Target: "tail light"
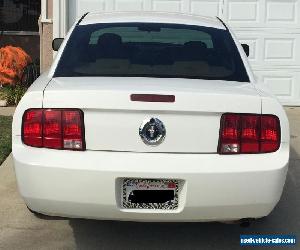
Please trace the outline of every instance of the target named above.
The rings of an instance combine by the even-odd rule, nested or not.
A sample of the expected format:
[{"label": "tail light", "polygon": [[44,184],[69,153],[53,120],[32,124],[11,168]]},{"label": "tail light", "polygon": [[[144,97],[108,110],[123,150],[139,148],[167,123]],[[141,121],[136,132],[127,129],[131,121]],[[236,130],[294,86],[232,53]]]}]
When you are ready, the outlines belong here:
[{"label": "tail light", "polygon": [[22,132],[22,139],[23,141],[26,145],[30,145],[34,147],[43,147],[42,128],[43,128],[42,123],[42,118],[43,114],[42,110],[35,109],[37,110],[30,110],[26,111],[23,117]]},{"label": "tail light", "polygon": [[220,135],[219,139],[218,152],[220,154],[244,154],[263,153],[267,153],[274,152],[278,150],[280,146],[280,122],[277,116],[271,115],[242,114],[223,114],[221,120]]},{"label": "tail light", "polygon": [[41,147],[55,149],[82,150],[81,151],[85,150],[84,128],[83,113],[81,110],[75,109],[30,109],[24,112],[22,127],[22,140],[24,144],[34,147]]}]

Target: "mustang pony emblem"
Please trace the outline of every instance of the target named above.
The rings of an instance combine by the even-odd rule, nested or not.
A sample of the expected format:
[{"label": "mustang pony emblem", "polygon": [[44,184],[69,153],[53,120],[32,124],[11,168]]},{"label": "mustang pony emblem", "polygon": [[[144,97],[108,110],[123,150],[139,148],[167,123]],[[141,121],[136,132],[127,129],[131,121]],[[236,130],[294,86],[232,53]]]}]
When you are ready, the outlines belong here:
[{"label": "mustang pony emblem", "polygon": [[165,138],[166,134],[166,130],[164,124],[157,118],[152,118],[150,119],[146,119],[141,125],[139,129],[139,133],[141,138],[146,145],[153,146],[157,146],[161,144]]},{"label": "mustang pony emblem", "polygon": [[150,133],[150,137],[153,138],[154,138],[155,129],[154,125],[151,125],[151,128],[147,131]]}]

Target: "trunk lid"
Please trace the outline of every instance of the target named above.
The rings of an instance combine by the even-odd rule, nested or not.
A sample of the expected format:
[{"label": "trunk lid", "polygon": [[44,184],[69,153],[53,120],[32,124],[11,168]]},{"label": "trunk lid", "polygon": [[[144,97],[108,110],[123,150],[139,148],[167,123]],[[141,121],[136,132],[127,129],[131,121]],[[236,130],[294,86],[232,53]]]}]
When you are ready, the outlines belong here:
[{"label": "trunk lid", "polygon": [[[248,83],[191,79],[134,78],[128,77],[121,78],[113,77],[76,77],[72,78],[53,78],[45,90],[43,108],[78,108],[84,111],[85,134],[87,150],[127,151],[136,152],[159,152],[182,153],[216,153],[217,149],[221,114],[226,112],[247,113],[261,113],[261,102],[260,97],[252,84]],[[166,131],[165,140],[157,147],[146,145],[139,135],[139,128],[144,121],[151,118],[158,118],[164,124]],[[175,103],[133,102],[130,98],[131,94],[151,94],[174,95],[176,98]]]}]

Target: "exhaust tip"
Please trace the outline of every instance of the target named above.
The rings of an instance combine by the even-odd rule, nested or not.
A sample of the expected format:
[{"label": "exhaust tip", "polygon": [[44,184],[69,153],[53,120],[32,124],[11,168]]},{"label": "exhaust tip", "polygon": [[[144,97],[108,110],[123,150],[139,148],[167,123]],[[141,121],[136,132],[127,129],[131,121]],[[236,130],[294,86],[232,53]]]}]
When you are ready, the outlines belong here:
[{"label": "exhaust tip", "polygon": [[250,227],[252,221],[254,221],[254,219],[250,218],[244,218],[246,219],[241,219],[240,222],[240,227],[245,228]]}]

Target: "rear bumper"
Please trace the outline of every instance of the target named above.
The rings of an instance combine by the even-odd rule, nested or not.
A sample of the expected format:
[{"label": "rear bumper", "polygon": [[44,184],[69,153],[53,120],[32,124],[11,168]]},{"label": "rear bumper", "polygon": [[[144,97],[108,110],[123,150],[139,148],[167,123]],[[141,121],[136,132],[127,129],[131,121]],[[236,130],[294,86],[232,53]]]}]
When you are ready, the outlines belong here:
[{"label": "rear bumper", "polygon": [[[149,153],[103,152],[96,151],[76,152],[41,149],[27,147],[22,144],[19,137],[15,137],[13,144],[13,156],[19,190],[26,203],[32,210],[46,214],[73,217],[115,220],[150,221],[213,221],[234,220],[244,218],[258,218],[268,215],[279,201],[285,181],[289,156],[289,144],[282,144],[280,150],[273,154],[224,156],[213,154],[171,154]],[[179,209],[172,211],[154,210],[135,210],[121,209],[121,184],[124,177],[132,178],[171,179],[184,180],[179,196]]]}]

